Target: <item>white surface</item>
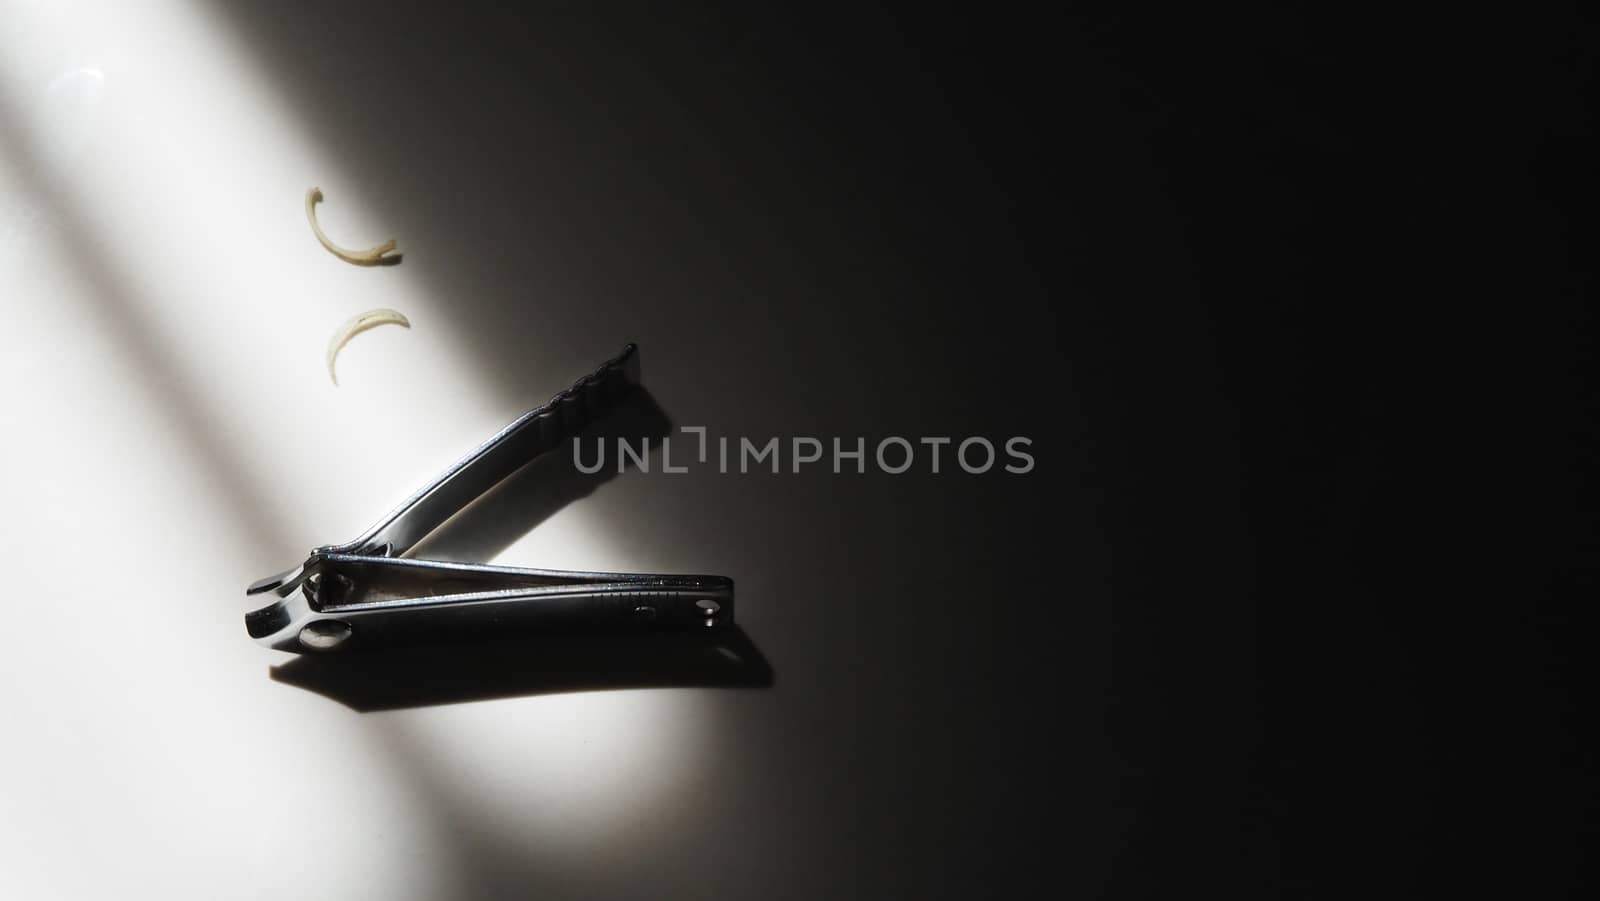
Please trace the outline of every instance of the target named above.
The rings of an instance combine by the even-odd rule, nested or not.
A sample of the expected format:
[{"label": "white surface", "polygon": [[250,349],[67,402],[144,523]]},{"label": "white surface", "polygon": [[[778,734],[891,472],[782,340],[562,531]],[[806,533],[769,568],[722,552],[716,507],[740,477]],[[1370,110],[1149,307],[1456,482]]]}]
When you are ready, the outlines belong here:
[{"label": "white surface", "polygon": [[[0,662],[6,710],[0,745],[0,897],[427,897],[452,890],[451,875],[485,845],[525,856],[555,884],[581,890],[582,848],[626,832],[644,850],[673,841],[657,820],[705,775],[702,697],[687,689],[559,695],[364,715],[267,678],[267,667],[285,658],[245,639],[246,582],[295,563],[310,545],[352,537],[402,496],[530,403],[493,394],[452,336],[448,312],[417,289],[429,252],[368,215],[368,189],[346,161],[326,156],[201,3],[0,2],[0,293],[7,325],[0,335],[5,440],[0,443],[0,527],[12,638]],[[502,559],[576,567],[632,568],[576,507],[543,525]],[[396,236],[405,264],[367,270],[342,263],[318,246],[302,216],[303,193],[313,184],[325,189],[320,219],[334,240],[358,247]],[[376,305],[401,309],[415,327],[368,332],[343,351],[338,390],[329,385],[322,357],[330,331],[351,314]]]}]

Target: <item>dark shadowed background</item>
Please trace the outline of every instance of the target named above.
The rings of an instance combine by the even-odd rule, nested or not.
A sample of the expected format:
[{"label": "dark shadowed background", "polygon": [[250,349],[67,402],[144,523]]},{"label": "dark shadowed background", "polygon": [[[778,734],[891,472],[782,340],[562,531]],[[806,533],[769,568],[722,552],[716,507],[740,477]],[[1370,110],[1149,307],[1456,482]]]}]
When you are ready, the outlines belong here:
[{"label": "dark shadowed background", "polygon": [[[668,518],[721,551],[713,567],[739,579],[743,625],[772,663],[776,682],[726,751],[722,782],[686,827],[704,835],[693,896],[957,897],[1053,887],[1065,893],[1132,895],[1210,887],[1270,895],[1421,892],[1473,869],[1463,849],[1489,799],[1468,747],[1505,728],[1548,750],[1548,767],[1526,774],[1530,795],[1563,789],[1573,709],[1545,687],[1569,662],[1515,646],[1560,629],[1526,597],[1495,606],[1512,674],[1477,644],[1484,608],[1446,587],[1460,560],[1449,509],[1457,464],[1500,440],[1487,420],[1528,403],[1494,395],[1506,347],[1476,347],[1477,329],[1561,296],[1545,325],[1556,380],[1575,367],[1573,213],[1562,197],[1575,157],[1581,61],[1551,23],[1520,23],[1499,36],[1460,22],[1328,21],[1316,13],[1115,17],[1051,10],[944,13],[719,5],[525,8],[483,3],[334,2],[229,6],[250,46],[284,81],[314,134],[360,165],[398,231],[450,249],[437,288],[461,308],[460,327],[515,391],[537,366],[571,373],[618,339],[641,342],[653,391],[676,420],[735,436],[1029,435],[1039,464],[1032,474],[689,476],[675,481],[669,509],[608,514]],[[1537,254],[1512,295],[1494,296],[1506,260],[1474,256],[1471,231],[1507,204],[1517,223],[1498,255]],[[1571,840],[1524,822],[1507,854],[1537,851],[1522,876],[1557,879]],[[540,874],[492,859],[467,884],[537,889]],[[536,292],[573,298],[555,314],[523,302]]]}]

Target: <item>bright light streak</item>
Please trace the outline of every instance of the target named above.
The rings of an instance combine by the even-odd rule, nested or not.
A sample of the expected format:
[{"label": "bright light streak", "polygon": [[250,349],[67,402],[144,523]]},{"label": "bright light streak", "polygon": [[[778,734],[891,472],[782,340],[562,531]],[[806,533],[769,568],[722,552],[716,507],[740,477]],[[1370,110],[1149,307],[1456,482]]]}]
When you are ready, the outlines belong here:
[{"label": "bright light streak", "polygon": [[[268,658],[242,635],[243,584],[291,562],[311,544],[348,538],[519,410],[496,399],[447,324],[451,310],[421,290],[428,252],[374,217],[359,160],[330,156],[199,4],[170,1],[133,4],[0,1],[0,129],[0,305],[10,321],[0,337],[0,402],[21,432],[1,446],[9,594],[32,613],[30,637],[0,659],[0,678],[13,687],[13,740],[0,746],[0,897],[148,893],[208,897],[281,894],[284,868],[326,835],[339,835],[339,865],[296,887],[296,897],[431,897],[452,864],[436,818],[443,803],[509,842],[569,849],[636,825],[705,769],[696,695],[677,691],[589,693],[361,716],[264,678]],[[506,561],[572,567],[626,567],[581,511],[567,511],[538,530],[538,560],[513,547]],[[324,226],[354,243],[397,236],[407,262],[374,270],[344,265],[316,244],[301,210],[308,186],[325,189]],[[340,356],[341,389],[329,387],[322,357],[329,333],[351,313],[377,306],[401,309],[416,327],[366,334]]]}]

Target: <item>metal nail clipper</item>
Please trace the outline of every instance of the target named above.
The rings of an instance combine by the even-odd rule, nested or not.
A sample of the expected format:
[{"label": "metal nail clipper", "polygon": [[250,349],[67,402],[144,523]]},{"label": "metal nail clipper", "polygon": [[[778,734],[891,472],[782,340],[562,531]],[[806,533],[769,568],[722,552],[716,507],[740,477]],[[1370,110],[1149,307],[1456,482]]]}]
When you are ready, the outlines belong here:
[{"label": "metal nail clipper", "polygon": [[413,641],[477,636],[527,628],[614,627],[618,628],[719,627],[733,623],[733,581],[723,576],[580,572],[409,559],[403,555],[457,512],[537,456],[574,437],[624,399],[640,383],[637,348],[633,345],[538,408],[528,411],[426,485],[354,541],[315,548],[300,566],[251,584],[246,594],[271,596],[273,603],[245,615],[247,631],[261,645],[288,651],[327,651]]}]

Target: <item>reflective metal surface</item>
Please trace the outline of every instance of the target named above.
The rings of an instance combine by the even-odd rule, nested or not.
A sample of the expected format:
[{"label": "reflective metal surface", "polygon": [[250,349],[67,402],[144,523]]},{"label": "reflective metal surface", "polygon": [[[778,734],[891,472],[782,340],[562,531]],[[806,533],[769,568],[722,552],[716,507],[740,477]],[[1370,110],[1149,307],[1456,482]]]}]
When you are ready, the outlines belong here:
[{"label": "reflective metal surface", "polygon": [[317,548],[300,567],[256,581],[246,594],[274,594],[281,600],[246,615],[247,632],[262,645],[285,651],[331,651],[496,634],[531,628],[542,629],[725,626],[733,622],[733,580],[718,576],[587,572],[518,568],[410,559],[400,557],[457,512],[538,455],[548,451],[602,417],[639,384],[638,350],[633,344],[539,408],[527,412],[418,491],[360,537],[346,544]]}]

